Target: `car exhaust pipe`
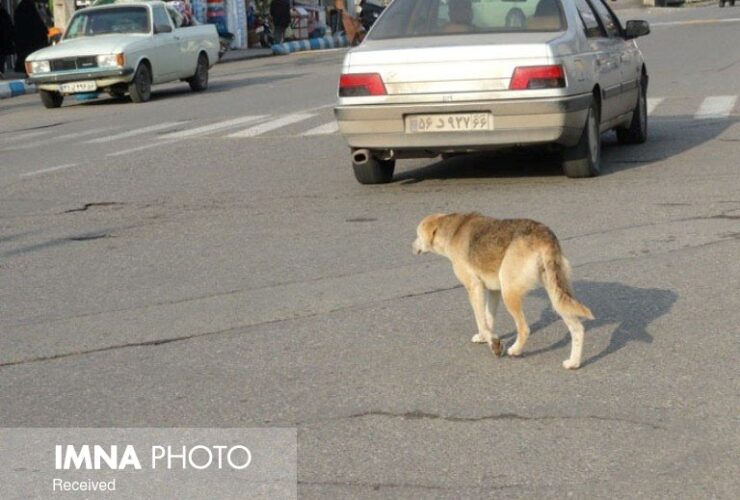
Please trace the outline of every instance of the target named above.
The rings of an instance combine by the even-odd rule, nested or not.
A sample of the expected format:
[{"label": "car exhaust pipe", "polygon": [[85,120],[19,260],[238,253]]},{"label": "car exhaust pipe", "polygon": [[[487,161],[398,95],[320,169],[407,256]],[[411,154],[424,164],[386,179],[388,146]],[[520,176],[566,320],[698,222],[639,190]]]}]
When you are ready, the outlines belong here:
[{"label": "car exhaust pipe", "polygon": [[370,160],[371,154],[369,150],[364,148],[355,150],[352,154],[352,159],[354,164],[358,165],[362,165],[366,163]]}]

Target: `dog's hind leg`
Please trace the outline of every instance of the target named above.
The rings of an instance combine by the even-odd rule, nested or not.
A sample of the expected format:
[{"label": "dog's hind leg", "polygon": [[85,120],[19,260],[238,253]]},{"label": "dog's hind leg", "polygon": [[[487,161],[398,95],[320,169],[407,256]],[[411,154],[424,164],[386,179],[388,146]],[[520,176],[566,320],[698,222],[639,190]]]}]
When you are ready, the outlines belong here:
[{"label": "dog's hind leg", "polygon": [[503,300],[507,309],[512,316],[516,324],[517,332],[517,338],[515,343],[507,351],[507,355],[516,357],[521,355],[530,333],[530,330],[522,310],[522,302],[527,290],[523,291],[515,287],[508,287],[502,290]]},{"label": "dog's hind leg", "polygon": [[578,369],[581,363],[584,337],[584,328],[579,318],[574,315],[562,315],[562,317],[569,329],[571,336],[571,353],[569,358],[563,362],[563,367],[567,369]]}]

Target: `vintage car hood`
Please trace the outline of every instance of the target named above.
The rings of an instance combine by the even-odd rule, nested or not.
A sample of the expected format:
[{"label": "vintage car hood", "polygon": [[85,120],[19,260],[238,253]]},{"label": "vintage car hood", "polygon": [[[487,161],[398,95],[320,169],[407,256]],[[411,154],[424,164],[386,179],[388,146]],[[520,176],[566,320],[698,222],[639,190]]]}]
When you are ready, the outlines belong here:
[{"label": "vintage car hood", "polygon": [[127,34],[123,35],[119,34],[109,34],[88,37],[76,38],[64,40],[57,45],[45,48],[35,52],[28,57],[26,60],[33,61],[96,55],[118,53],[125,52],[125,49],[135,43],[144,40],[150,36],[146,34]]}]

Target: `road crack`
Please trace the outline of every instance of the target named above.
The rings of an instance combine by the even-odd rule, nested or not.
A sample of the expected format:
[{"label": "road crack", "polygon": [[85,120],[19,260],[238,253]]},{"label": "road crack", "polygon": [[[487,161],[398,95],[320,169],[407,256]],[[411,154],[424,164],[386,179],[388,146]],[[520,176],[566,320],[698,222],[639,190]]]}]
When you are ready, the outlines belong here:
[{"label": "road crack", "polygon": [[371,417],[380,417],[401,418],[405,420],[441,420],[451,422],[474,423],[474,422],[507,420],[522,421],[543,421],[566,420],[591,420],[623,423],[642,426],[657,430],[662,430],[665,428],[655,424],[629,419],[613,417],[606,417],[590,415],[582,416],[525,416],[513,413],[504,413],[472,417],[447,416],[424,412],[418,410],[402,413],[394,413],[386,411],[377,410],[373,410],[334,419],[349,419]]}]

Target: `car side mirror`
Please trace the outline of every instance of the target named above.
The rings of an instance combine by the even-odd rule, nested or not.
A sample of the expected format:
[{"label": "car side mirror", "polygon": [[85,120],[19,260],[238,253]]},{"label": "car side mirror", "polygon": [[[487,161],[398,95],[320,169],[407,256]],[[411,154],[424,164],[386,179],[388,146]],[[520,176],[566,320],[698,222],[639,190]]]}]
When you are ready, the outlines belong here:
[{"label": "car side mirror", "polygon": [[643,20],[630,20],[626,22],[625,33],[625,39],[632,39],[644,36],[650,33],[650,27],[648,22]]},{"label": "car side mirror", "polygon": [[155,34],[166,33],[170,33],[172,32],[172,28],[170,25],[166,24],[158,24],[160,25],[155,25],[154,32]]}]

